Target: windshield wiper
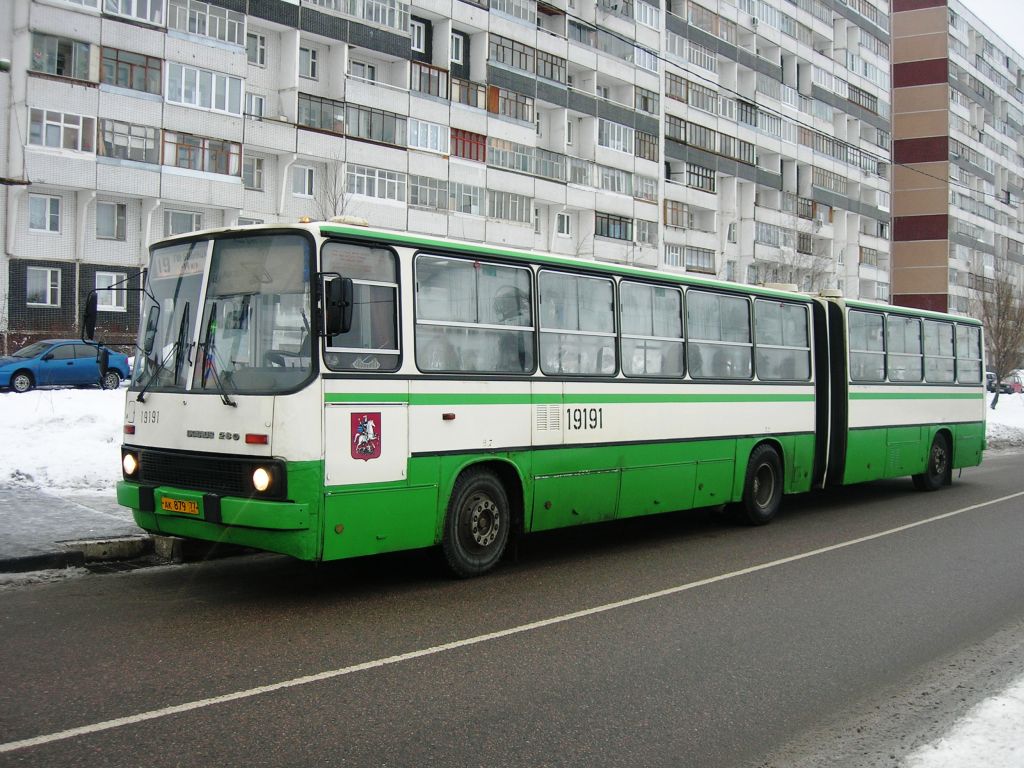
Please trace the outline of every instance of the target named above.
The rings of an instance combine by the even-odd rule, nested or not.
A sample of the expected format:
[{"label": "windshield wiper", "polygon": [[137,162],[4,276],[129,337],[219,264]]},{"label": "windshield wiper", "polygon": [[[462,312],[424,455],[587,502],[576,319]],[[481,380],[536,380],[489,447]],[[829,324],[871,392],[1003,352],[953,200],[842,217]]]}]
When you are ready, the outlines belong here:
[{"label": "windshield wiper", "polygon": [[175,359],[174,368],[174,382],[178,379],[180,373],[181,361],[180,351],[185,345],[190,304],[186,302],[183,313],[178,337],[161,361],[139,393],[136,400],[145,403],[144,396],[152,384],[166,367],[173,354]]},{"label": "windshield wiper", "polygon": [[213,302],[211,308],[204,341],[202,347],[203,359],[202,385],[205,390],[207,374],[212,373],[213,378],[224,404],[233,407],[237,407],[237,403],[231,399],[219,375],[213,341],[216,331],[216,319],[217,303]]}]

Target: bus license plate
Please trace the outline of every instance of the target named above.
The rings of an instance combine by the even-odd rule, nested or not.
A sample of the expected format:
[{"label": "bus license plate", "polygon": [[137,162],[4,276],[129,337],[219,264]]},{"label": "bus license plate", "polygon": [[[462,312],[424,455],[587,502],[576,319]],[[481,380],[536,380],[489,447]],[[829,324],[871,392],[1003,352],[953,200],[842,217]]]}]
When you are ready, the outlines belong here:
[{"label": "bus license plate", "polygon": [[161,499],[161,506],[162,510],[179,513],[194,515],[198,515],[199,511],[198,502],[182,500],[165,497]]}]

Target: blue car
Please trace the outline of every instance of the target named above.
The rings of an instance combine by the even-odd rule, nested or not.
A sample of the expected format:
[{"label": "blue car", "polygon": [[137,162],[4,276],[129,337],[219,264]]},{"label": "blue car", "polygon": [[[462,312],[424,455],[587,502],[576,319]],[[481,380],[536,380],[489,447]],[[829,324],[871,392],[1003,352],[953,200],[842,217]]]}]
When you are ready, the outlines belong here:
[{"label": "blue car", "polygon": [[12,356],[0,357],[0,386],[20,393],[36,387],[65,386],[99,386],[105,389],[117,388],[122,380],[130,377],[128,358],[123,354],[109,350],[109,367],[101,382],[97,360],[97,347],[76,339],[55,339],[38,341],[16,352]]}]

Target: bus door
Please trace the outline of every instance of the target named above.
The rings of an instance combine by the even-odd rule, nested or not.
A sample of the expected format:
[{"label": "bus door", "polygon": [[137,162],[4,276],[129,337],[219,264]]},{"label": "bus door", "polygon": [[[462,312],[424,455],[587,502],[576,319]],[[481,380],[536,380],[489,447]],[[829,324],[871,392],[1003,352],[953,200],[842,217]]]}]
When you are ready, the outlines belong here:
[{"label": "bus door", "polygon": [[832,394],[831,381],[830,348],[831,344],[828,323],[828,310],[831,303],[820,300],[814,300],[811,305],[814,344],[813,348],[815,385],[815,432],[816,436],[812,487],[823,487],[830,462],[832,458],[830,449],[831,433],[831,398]]},{"label": "bus door", "polygon": [[829,349],[827,374],[830,382],[831,403],[829,409],[828,465],[824,485],[842,485],[845,470],[849,422],[848,401],[849,395],[847,358],[848,360],[846,322],[844,314],[844,306],[841,302],[827,301]]}]

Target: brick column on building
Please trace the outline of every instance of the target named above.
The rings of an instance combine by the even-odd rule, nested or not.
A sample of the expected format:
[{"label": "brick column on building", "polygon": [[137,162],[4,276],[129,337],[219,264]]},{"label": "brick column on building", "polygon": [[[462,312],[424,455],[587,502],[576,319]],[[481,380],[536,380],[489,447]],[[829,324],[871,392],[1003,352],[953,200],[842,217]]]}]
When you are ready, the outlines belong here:
[{"label": "brick column on building", "polygon": [[947,0],[892,0],[892,124],[893,128],[891,294],[893,304],[940,311],[948,309],[949,213],[949,102],[948,13]]}]

